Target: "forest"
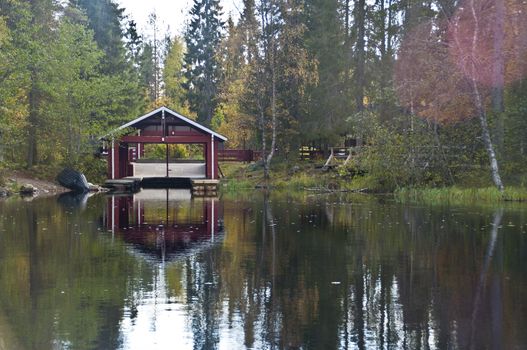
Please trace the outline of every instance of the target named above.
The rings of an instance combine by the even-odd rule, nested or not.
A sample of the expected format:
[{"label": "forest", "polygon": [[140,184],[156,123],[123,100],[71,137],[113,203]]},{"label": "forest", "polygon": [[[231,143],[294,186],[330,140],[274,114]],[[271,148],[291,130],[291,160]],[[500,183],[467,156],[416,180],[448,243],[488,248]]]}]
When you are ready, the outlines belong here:
[{"label": "forest", "polygon": [[150,35],[139,32],[136,22],[124,16],[125,10],[114,0],[0,0],[0,174],[7,176],[12,169],[22,169],[43,177],[52,177],[65,166],[78,168],[93,177],[104,175],[105,161],[97,157],[98,138],[117,126],[163,104],[229,137],[227,148],[261,150],[263,175],[272,178],[276,164],[297,162],[300,147],[325,150],[333,146],[342,146],[350,139],[360,139],[363,146],[347,169],[338,172],[348,181],[366,181],[369,187],[381,190],[420,186],[494,187],[501,191],[507,186],[527,186],[527,5],[521,0],[244,0],[237,17],[225,17],[219,0],[194,0],[183,34],[173,36],[163,31],[155,13],[150,15]]}]

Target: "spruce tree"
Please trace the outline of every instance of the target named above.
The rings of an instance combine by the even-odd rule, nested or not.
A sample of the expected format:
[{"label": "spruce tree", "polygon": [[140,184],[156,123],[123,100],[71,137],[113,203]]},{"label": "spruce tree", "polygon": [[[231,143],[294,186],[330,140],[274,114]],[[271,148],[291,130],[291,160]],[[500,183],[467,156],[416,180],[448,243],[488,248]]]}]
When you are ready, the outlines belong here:
[{"label": "spruce tree", "polygon": [[105,52],[106,56],[104,63],[104,73],[111,74],[118,73],[129,67],[126,63],[126,53],[123,41],[124,34],[121,27],[121,23],[124,17],[124,9],[120,7],[114,0],[71,0],[72,4],[85,10],[89,21],[89,26],[94,32],[94,37],[99,47]]},{"label": "spruce tree", "polygon": [[185,57],[185,75],[187,80],[186,87],[191,110],[197,113],[198,117],[198,121],[210,125],[211,119],[217,104],[218,83],[221,77],[221,69],[218,58],[216,53],[220,43],[224,24],[221,20],[221,13],[222,9],[218,0],[194,0],[194,4],[190,12],[190,23],[185,34],[185,39],[187,47],[187,51]]}]

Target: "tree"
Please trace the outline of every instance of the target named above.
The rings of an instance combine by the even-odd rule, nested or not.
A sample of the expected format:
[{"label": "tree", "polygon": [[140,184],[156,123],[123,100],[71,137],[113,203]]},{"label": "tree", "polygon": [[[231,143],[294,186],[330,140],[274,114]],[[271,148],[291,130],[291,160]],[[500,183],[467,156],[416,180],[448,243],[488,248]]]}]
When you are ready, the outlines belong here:
[{"label": "tree", "polygon": [[[518,45],[517,34],[520,28],[511,26],[501,34],[495,28],[497,4],[483,1],[469,0],[464,6],[459,8],[451,17],[424,23],[407,34],[406,39],[400,52],[398,80],[399,84],[398,90],[400,95],[412,112],[436,123],[451,123],[474,117],[479,121],[481,140],[487,156],[493,184],[503,192],[503,183],[489,124],[489,108],[492,108],[492,98],[495,93],[495,88],[513,82],[524,64],[522,60],[516,59],[525,55],[525,49]],[[496,81],[496,58],[496,44],[494,39],[496,35],[503,36],[503,44],[500,50],[506,68],[501,75],[503,83]],[[523,23],[519,19],[525,14],[509,8],[507,16],[511,23]]]},{"label": "tree", "polygon": [[191,110],[197,113],[199,122],[209,125],[211,121],[217,102],[218,84],[221,76],[220,67],[216,53],[220,42],[224,24],[221,20],[221,7],[218,0],[194,0],[194,4],[190,12],[190,21],[185,34],[185,38],[187,49],[185,56],[185,76],[187,80],[185,87],[186,87]]},{"label": "tree", "polygon": [[497,157],[491,137],[488,121],[484,98],[478,79],[484,67],[478,65],[481,61],[480,53],[484,50],[481,46],[486,44],[482,41],[481,36],[488,34],[489,27],[480,24],[484,19],[485,4],[473,0],[469,0],[466,8],[462,8],[454,19],[452,31],[452,42],[451,46],[455,58],[461,70],[468,78],[475,110],[476,117],[480,120],[482,136],[483,141],[488,154],[492,178],[495,185],[501,192],[505,189],[500,175]]},{"label": "tree", "polygon": [[[255,76],[258,81],[253,81],[253,86],[256,87],[255,91],[257,95],[255,99],[258,113],[258,122],[261,140],[261,147],[264,171],[264,178],[267,182],[270,177],[270,165],[276,149],[278,124],[277,95],[277,51],[278,49],[277,38],[279,31],[279,20],[280,10],[276,0],[261,0],[258,9],[258,14],[260,18],[260,55],[256,64],[256,72]],[[270,141],[270,145],[268,149],[268,141]]]},{"label": "tree", "polygon": [[355,55],[355,62],[356,66],[354,83],[356,84],[355,103],[358,111],[362,111],[364,107],[365,70],[365,46],[366,24],[366,7],[365,0],[358,0],[354,12],[357,37],[356,36]]},{"label": "tree", "polygon": [[[29,49],[27,53],[28,61],[28,68],[30,79],[30,85],[28,93],[29,112],[28,119],[28,131],[27,144],[28,148],[27,157],[27,167],[30,168],[39,162],[38,145],[41,140],[40,135],[41,131],[45,124],[43,114],[45,101],[49,98],[49,91],[45,90],[45,85],[48,80],[47,74],[52,74],[46,61],[49,48],[48,43],[53,41],[53,29],[56,25],[54,14],[56,10],[56,5],[54,1],[48,0],[32,0],[30,3],[30,15],[29,36],[22,36],[30,41],[27,44]],[[23,31],[25,29],[21,28],[19,30]]]},{"label": "tree", "polygon": [[317,63],[310,54],[305,40],[307,29],[305,22],[306,10],[301,0],[287,0],[279,3],[281,19],[280,30],[277,40],[278,49],[276,54],[277,76],[277,86],[278,104],[280,108],[280,118],[279,139],[280,149],[287,155],[290,151],[296,158],[298,148],[306,141],[307,137],[303,135],[305,125],[310,122],[309,113],[308,89],[317,84]]},{"label": "tree", "polygon": [[186,95],[184,87],[185,83],[185,78],[183,68],[184,62],[185,48],[184,43],[182,38],[176,36],[171,41],[171,46],[168,48],[168,52],[164,62],[163,77],[165,93],[165,96],[168,102],[168,105],[177,110],[182,110],[186,103]]},{"label": "tree", "polygon": [[105,53],[106,57],[103,61],[103,72],[107,74],[117,74],[129,68],[126,58],[126,53],[123,41],[123,32],[121,24],[124,18],[124,9],[120,7],[114,0],[70,0],[72,5],[81,8],[85,10],[88,18],[88,25],[94,32],[94,38],[98,45]]},{"label": "tree", "polygon": [[349,89],[345,85],[348,78],[346,70],[349,64],[345,58],[350,58],[346,51],[345,41],[346,41],[345,29],[339,14],[339,2],[335,0],[307,0],[305,4],[305,44],[310,59],[317,63],[316,78],[313,84],[309,84],[306,91],[308,104],[308,114],[306,120],[303,124],[303,132],[306,136],[304,141],[316,141],[327,144],[329,139],[333,139],[346,129],[345,120],[349,115],[351,102],[346,93]]},{"label": "tree", "polygon": [[127,57],[134,67],[137,68],[139,65],[140,60],[139,59],[141,51],[141,46],[143,42],[143,37],[139,34],[137,30],[137,26],[135,21],[131,20],[128,24],[125,34],[126,41],[125,44],[128,52]]},{"label": "tree", "polygon": [[98,70],[103,54],[98,48],[93,38],[93,32],[82,25],[73,23],[66,16],[60,21],[57,40],[51,46],[51,51],[55,57],[68,57],[68,61],[56,60],[50,61],[50,68],[54,71],[60,71],[60,75],[53,75],[48,83],[52,91],[52,99],[47,107],[47,118],[50,122],[48,134],[52,135],[51,139],[57,157],[64,157],[63,162],[70,166],[78,166],[82,156],[89,147],[89,137],[102,133],[102,125],[98,125],[97,119],[93,117],[93,111],[99,108],[98,102],[105,98],[101,94],[107,93],[101,83],[101,75]]}]

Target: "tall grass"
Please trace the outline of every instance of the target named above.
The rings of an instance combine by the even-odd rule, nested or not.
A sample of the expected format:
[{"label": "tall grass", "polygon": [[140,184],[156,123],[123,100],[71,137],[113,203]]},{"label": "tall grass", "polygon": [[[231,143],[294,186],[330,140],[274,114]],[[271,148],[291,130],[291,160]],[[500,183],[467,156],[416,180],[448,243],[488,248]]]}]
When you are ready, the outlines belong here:
[{"label": "tall grass", "polygon": [[396,200],[400,202],[412,202],[429,203],[433,204],[438,203],[463,203],[468,204],[477,202],[494,203],[509,201],[520,202],[527,201],[527,188],[519,187],[507,187],[503,193],[493,187],[479,188],[470,188],[447,187],[443,188],[407,188],[397,189],[394,193]]},{"label": "tall grass", "polygon": [[299,173],[294,175],[289,178],[285,178],[279,179],[272,181],[273,186],[279,189],[287,189],[300,190],[308,188],[313,188],[322,186],[324,184],[320,177],[317,177],[309,174],[303,173]]},{"label": "tall grass", "polygon": [[254,189],[254,185],[253,181],[248,180],[234,179],[225,179],[227,180],[222,180],[221,185],[221,191],[229,193],[237,192],[252,189]]}]

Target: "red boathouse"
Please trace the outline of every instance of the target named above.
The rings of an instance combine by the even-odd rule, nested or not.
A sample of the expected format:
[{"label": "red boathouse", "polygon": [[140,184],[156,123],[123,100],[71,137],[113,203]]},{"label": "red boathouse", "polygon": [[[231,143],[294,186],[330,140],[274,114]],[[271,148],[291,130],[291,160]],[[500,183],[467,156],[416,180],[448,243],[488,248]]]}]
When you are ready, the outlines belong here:
[{"label": "red boathouse", "polygon": [[[162,178],[219,179],[218,154],[227,138],[192,120],[166,107],[161,107],[117,128],[104,138],[107,142],[108,154],[108,179],[120,179],[128,177],[141,178]],[[202,154],[196,159],[177,160],[170,156],[169,145],[187,144],[201,145]],[[164,159],[145,159],[145,148],[154,144],[165,145],[166,152],[163,156]]]}]

